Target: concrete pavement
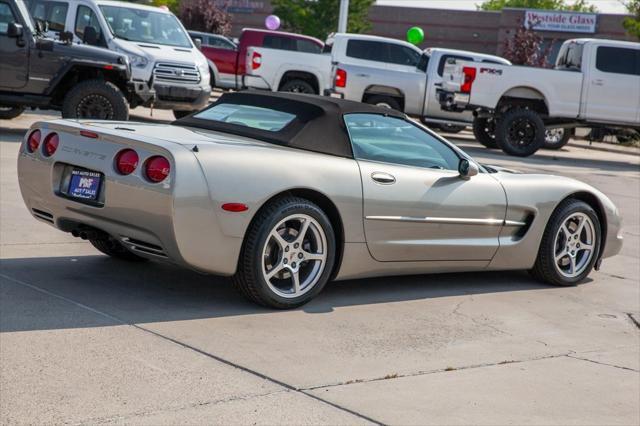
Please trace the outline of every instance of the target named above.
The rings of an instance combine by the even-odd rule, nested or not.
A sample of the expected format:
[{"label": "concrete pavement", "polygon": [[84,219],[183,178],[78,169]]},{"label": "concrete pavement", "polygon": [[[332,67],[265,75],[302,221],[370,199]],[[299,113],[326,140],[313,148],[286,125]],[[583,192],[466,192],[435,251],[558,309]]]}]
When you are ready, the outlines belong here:
[{"label": "concrete pavement", "polygon": [[3,423],[280,424],[603,424],[640,424],[640,330],[631,317],[640,318],[640,161],[637,156],[589,150],[573,146],[560,151],[542,151],[527,159],[508,157],[461,138],[454,141],[483,162],[534,172],[554,173],[579,178],[599,188],[618,205],[624,218],[625,245],[622,254],[608,261],[583,284],[568,288],[549,287],[535,282],[524,272],[455,274],[370,279],[329,284],[319,297],[297,311],[273,312],[243,301],[226,279],[204,276],[161,263],[129,264],[100,255],[90,245],[32,219],[21,201],[14,172],[20,131],[0,133],[0,418]]}]

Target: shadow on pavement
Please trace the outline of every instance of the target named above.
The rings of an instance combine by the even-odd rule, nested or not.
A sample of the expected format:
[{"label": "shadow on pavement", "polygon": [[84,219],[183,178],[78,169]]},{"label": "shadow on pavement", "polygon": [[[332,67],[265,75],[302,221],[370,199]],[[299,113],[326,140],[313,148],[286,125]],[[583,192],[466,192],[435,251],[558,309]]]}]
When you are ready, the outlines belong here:
[{"label": "shadow on pavement", "polygon": [[[76,305],[36,290],[31,285],[115,317],[127,323],[146,323],[261,314],[279,315],[279,311],[262,308],[244,300],[233,288],[229,279],[204,275],[163,263],[130,263],[101,256],[82,256],[78,257],[63,257],[7,259],[0,260],[0,332],[111,326],[119,323],[102,315],[93,314]],[[329,312],[338,307],[427,299],[452,296],[551,288],[535,281],[525,272],[499,272],[442,274],[355,280],[329,283],[316,299],[299,309],[310,314]]]}]

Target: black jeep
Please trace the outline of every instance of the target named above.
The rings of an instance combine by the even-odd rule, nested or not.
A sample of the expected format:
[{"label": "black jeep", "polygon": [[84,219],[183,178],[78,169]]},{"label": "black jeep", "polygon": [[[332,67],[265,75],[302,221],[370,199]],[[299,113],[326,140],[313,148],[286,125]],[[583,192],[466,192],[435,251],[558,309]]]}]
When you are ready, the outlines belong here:
[{"label": "black jeep", "polygon": [[0,0],[0,119],[11,119],[21,114],[26,107],[60,110],[64,118],[90,118],[120,120],[127,120],[129,113],[128,101],[133,93],[130,81],[130,67],[126,56],[94,46],[97,34],[86,30],[84,44],[72,44],[72,34],[60,33],[60,42],[44,37],[46,23],[33,21],[23,0]]}]

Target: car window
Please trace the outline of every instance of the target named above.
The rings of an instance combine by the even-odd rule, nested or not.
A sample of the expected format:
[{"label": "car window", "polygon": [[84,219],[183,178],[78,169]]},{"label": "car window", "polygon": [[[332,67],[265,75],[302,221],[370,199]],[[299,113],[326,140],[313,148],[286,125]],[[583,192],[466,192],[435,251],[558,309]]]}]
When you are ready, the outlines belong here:
[{"label": "car window", "polygon": [[389,44],[388,48],[389,56],[389,62],[391,63],[410,66],[415,66],[418,64],[421,55],[416,51],[406,46],[399,45],[393,44]]},{"label": "car window", "polygon": [[640,75],[640,49],[634,49],[617,47],[599,46],[596,53],[596,68],[600,71],[610,73],[633,75]]},{"label": "car window", "polygon": [[31,14],[34,19],[48,22],[50,31],[54,31],[61,32],[65,30],[65,25],[68,8],[68,4],[66,3],[45,1],[36,1],[31,4]]},{"label": "car window", "polygon": [[9,24],[16,21],[12,11],[10,7],[7,3],[0,3],[0,34],[7,34]]},{"label": "car window", "polygon": [[573,42],[563,44],[559,51],[558,56],[556,60],[556,64],[555,68],[560,69],[574,71],[580,71],[581,69],[582,62],[583,44]]},{"label": "car window", "polygon": [[375,161],[417,167],[453,170],[457,170],[459,162],[459,157],[452,149],[429,133],[408,121],[398,118],[375,114],[363,114],[355,113],[345,115],[344,117],[356,159]]},{"label": "car window", "polygon": [[292,38],[275,35],[265,35],[263,42],[263,47],[268,48],[283,50],[295,51],[297,48],[296,44],[296,40]]},{"label": "car window", "polygon": [[430,59],[430,54],[424,52],[421,56],[419,61],[417,65],[417,69],[422,70],[420,71],[426,72],[427,70]]},{"label": "car window", "polygon": [[212,47],[230,50],[235,50],[235,45],[229,41],[221,37],[207,37],[208,41],[208,45]]},{"label": "car window", "polygon": [[387,43],[368,40],[348,40],[346,52],[346,56],[354,58],[374,61],[383,62],[388,62],[388,47]]},{"label": "car window", "polygon": [[297,117],[293,114],[266,108],[228,103],[223,103],[211,107],[194,115],[194,118],[209,120],[250,127],[251,128],[276,132],[282,129]]},{"label": "car window", "polygon": [[102,44],[103,40],[103,36],[101,28],[98,19],[96,15],[89,7],[83,5],[79,5],[77,11],[75,26],[75,34],[82,40],[84,36],[84,32],[86,27],[93,27],[96,31],[98,38],[99,43]]},{"label": "car window", "polygon": [[301,52],[312,53],[321,53],[322,49],[319,45],[311,41],[303,39],[297,39],[297,51]]},{"label": "car window", "polygon": [[448,59],[462,60],[467,61],[473,61],[472,57],[463,56],[459,55],[445,54],[446,55],[442,55],[440,62],[439,62],[437,71],[438,75],[442,77],[445,65]]}]

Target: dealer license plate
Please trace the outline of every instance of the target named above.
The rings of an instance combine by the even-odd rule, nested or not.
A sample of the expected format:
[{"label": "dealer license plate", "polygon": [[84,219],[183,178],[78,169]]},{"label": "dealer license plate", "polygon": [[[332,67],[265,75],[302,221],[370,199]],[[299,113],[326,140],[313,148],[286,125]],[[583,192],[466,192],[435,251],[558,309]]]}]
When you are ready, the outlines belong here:
[{"label": "dealer license plate", "polygon": [[102,176],[101,173],[91,171],[74,169],[72,172],[67,195],[76,198],[91,200],[96,200],[98,196]]}]

